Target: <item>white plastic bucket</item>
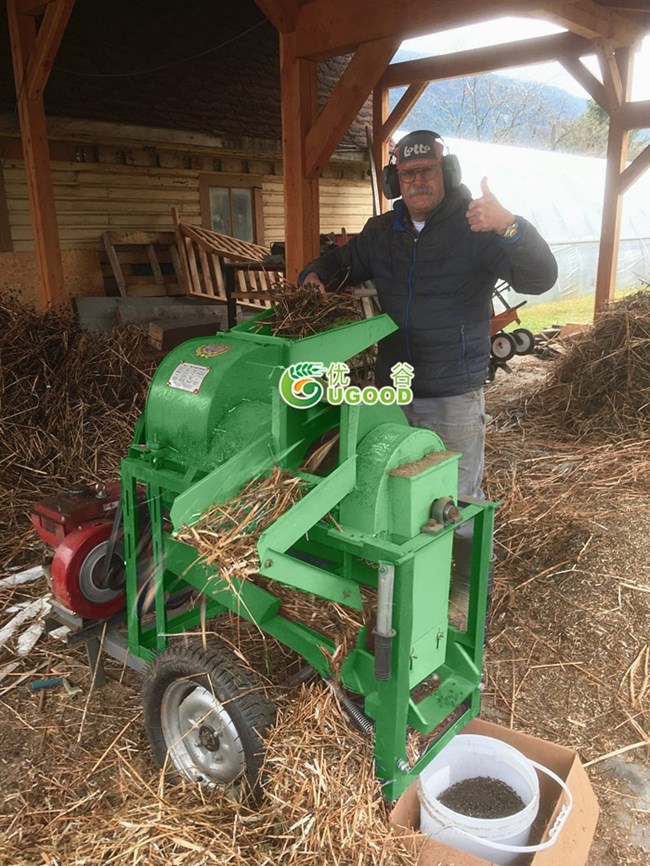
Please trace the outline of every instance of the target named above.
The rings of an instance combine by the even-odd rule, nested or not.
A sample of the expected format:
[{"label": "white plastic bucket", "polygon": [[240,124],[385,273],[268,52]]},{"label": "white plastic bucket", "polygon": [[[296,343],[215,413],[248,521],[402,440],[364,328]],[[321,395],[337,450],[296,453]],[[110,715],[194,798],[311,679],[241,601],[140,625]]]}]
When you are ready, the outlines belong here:
[{"label": "white plastic bucket", "polygon": [[[564,782],[552,772],[527,758],[511,746],[497,739],[478,735],[458,735],[434,758],[421,774],[418,785],[421,813],[421,831],[441,843],[485,859],[501,866],[515,863],[520,854],[543,850],[553,844],[572,807],[572,797]],[[443,805],[437,798],[450,787],[460,781],[477,777],[488,777],[500,780],[511,787],[523,801],[524,808],[512,815],[496,819],[482,819],[457,813]],[[564,790],[568,797],[568,803],[562,810],[547,842],[532,846],[527,846],[531,829],[539,808],[539,785],[536,769],[552,777]]]}]

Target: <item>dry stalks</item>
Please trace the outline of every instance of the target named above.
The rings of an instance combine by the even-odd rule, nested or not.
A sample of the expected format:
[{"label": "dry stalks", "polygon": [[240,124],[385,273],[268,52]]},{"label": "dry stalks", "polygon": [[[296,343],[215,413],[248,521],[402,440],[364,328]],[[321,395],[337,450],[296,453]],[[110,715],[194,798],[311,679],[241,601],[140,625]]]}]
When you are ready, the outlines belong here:
[{"label": "dry stalks", "polygon": [[265,325],[270,325],[273,335],[299,339],[328,330],[334,327],[362,318],[358,302],[352,295],[345,293],[331,292],[324,294],[317,288],[308,284],[297,287],[285,281],[279,281],[267,290],[274,312],[272,318],[263,320]]},{"label": "dry stalks", "polygon": [[116,329],[111,335],[83,332],[72,313],[64,310],[35,311],[10,298],[0,300],[0,428],[2,432],[0,447],[0,521],[6,529],[0,541],[0,565],[28,563],[35,560],[36,539],[28,519],[32,503],[81,481],[108,480],[117,476],[119,464],[132,437],[134,423],[143,406],[152,365],[145,357],[146,336],[137,328]]},{"label": "dry stalks", "polygon": [[528,402],[527,412],[537,423],[545,422],[563,437],[624,439],[632,437],[643,439],[650,437],[650,291],[642,290],[611,305],[589,331],[572,339],[567,353],[558,361],[548,386]]}]

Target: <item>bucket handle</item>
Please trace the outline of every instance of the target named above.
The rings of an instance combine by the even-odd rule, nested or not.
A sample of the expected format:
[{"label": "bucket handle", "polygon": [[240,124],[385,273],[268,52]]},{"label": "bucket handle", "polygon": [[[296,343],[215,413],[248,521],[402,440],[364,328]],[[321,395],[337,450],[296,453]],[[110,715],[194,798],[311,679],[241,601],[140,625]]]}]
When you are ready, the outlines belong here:
[{"label": "bucket handle", "polygon": [[457,832],[487,847],[497,850],[516,853],[532,853],[547,849],[554,845],[573,807],[573,797],[570,790],[564,781],[551,770],[532,760],[528,759],[530,764],[539,771],[547,775],[557,783],[563,790],[567,797],[568,803],[562,806],[554,824],[549,831],[549,837],[547,841],[536,845],[524,846],[518,846],[501,843],[469,833],[459,828],[454,828]]}]

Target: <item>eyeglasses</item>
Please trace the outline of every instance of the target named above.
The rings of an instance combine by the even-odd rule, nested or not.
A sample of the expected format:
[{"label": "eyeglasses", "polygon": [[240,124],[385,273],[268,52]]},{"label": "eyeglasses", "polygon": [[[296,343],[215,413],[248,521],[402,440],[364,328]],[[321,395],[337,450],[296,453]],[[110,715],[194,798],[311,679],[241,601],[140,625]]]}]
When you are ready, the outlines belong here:
[{"label": "eyeglasses", "polygon": [[417,178],[415,177],[419,174],[424,181],[432,180],[440,168],[440,164],[430,167],[415,169],[410,169],[398,171],[398,176],[401,181],[408,184],[412,183]]}]

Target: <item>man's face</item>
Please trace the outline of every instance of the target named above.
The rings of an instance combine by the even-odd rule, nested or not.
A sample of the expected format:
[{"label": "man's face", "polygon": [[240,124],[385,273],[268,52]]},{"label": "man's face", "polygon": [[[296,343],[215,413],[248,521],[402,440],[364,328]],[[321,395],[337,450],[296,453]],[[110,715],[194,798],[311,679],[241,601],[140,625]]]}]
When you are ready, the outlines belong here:
[{"label": "man's face", "polygon": [[445,196],[441,161],[437,161],[431,165],[423,168],[410,169],[405,168],[398,171],[401,194],[412,219],[419,222],[425,220],[439,205]]}]

